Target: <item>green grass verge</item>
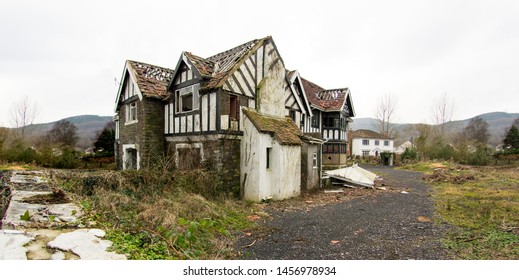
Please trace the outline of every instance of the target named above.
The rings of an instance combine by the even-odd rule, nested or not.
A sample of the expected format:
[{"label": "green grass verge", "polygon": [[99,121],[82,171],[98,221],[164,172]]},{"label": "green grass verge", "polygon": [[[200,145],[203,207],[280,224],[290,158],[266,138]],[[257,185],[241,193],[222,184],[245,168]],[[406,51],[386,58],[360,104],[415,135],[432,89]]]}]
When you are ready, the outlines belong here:
[{"label": "green grass verge", "polygon": [[[515,167],[502,168],[486,167],[471,167],[447,165],[443,172],[446,176],[440,181],[433,183],[434,189],[434,198],[436,205],[436,210],[443,221],[453,226],[444,241],[453,259],[519,259],[519,168]],[[406,169],[430,173],[436,168],[430,163],[419,163]],[[454,180],[464,176],[471,179],[463,181]]]}]

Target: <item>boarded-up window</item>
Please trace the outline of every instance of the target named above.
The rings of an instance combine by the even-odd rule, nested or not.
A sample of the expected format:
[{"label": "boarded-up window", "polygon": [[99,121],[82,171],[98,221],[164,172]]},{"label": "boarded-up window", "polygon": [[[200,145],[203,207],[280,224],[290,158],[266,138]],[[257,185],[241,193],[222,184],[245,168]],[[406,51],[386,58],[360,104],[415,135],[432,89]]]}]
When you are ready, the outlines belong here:
[{"label": "boarded-up window", "polygon": [[178,157],[178,163],[177,168],[181,170],[187,170],[196,169],[201,167],[201,152],[200,148],[179,148],[177,149]]},{"label": "boarded-up window", "polygon": [[230,95],[229,98],[229,116],[231,120],[239,120],[239,108],[240,106],[239,101],[239,97],[234,95]]}]

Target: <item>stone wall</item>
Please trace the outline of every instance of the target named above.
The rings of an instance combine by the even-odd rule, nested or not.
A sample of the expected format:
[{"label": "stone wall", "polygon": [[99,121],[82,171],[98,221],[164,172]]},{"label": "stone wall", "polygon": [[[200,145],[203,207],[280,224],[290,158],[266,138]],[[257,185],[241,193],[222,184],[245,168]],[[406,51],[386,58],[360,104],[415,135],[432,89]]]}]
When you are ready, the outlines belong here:
[{"label": "stone wall", "polygon": [[139,166],[142,168],[154,163],[164,154],[164,122],[163,118],[164,114],[164,106],[161,100],[144,97],[143,101],[137,101],[137,122],[126,125],[126,104],[120,105],[119,116],[119,139],[116,145],[117,153],[117,157],[116,161],[118,169],[123,169],[123,145],[128,144],[135,144],[138,151],[140,161]]},{"label": "stone wall", "polygon": [[174,159],[179,170],[188,170],[196,168],[204,168],[215,173],[215,184],[213,187],[218,189],[223,194],[231,194],[237,197],[240,195],[240,136],[216,135],[200,135],[187,137],[167,137],[167,155]]}]

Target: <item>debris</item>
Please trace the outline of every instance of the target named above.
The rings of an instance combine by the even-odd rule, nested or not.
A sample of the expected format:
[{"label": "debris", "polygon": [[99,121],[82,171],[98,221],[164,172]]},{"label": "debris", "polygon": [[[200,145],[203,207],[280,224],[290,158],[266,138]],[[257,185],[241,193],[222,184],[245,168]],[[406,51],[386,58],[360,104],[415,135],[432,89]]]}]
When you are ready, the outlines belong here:
[{"label": "debris", "polygon": [[418,216],[417,219],[419,222],[425,223],[429,223],[433,221],[429,218],[430,217],[423,216]]},{"label": "debris", "polygon": [[331,244],[334,245],[340,244],[338,243],[341,241],[336,240],[331,240]]},{"label": "debris", "polygon": [[250,237],[251,235],[252,237],[252,233],[248,232],[244,233],[245,235]]},{"label": "debris", "polygon": [[371,172],[360,167],[356,164],[352,165],[354,166],[334,170],[326,171],[325,174],[337,181],[337,180],[341,182],[344,186],[355,187],[364,187],[373,188],[375,179],[379,176]]},{"label": "debris", "polygon": [[258,215],[250,215],[246,217],[248,218],[247,219],[251,221],[255,221],[260,219],[261,217]]},{"label": "debris", "polygon": [[468,181],[472,181],[476,179],[474,175],[470,174],[467,174],[453,175],[449,170],[445,169],[434,169],[433,174],[427,174],[423,176],[423,180],[424,180],[431,183],[440,182],[448,182],[458,184],[462,184]]},{"label": "debris", "polygon": [[406,191],[402,191],[399,193],[404,194],[408,194],[410,193]]},{"label": "debris", "polygon": [[252,243],[247,245],[243,246],[243,248],[247,248],[253,246],[256,242],[258,240],[254,240]]},{"label": "debris", "polygon": [[342,189],[338,189],[336,190],[326,190],[323,192],[328,193],[342,193],[345,191]]},{"label": "debris", "polygon": [[313,201],[309,201],[311,200],[307,201],[304,201],[309,204],[313,203]]},{"label": "debris", "polygon": [[375,187],[376,189],[381,190],[387,190],[387,188],[385,187]]}]

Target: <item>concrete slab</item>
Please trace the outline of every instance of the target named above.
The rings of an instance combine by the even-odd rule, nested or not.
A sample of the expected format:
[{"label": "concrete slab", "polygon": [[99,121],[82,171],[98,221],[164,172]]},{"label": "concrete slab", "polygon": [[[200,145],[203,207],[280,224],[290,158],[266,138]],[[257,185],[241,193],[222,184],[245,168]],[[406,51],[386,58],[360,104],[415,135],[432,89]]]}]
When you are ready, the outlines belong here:
[{"label": "concrete slab", "polygon": [[26,256],[28,249],[23,246],[34,239],[34,236],[23,231],[15,230],[0,230],[0,260],[27,260],[27,256]]},{"label": "concrete slab", "polygon": [[75,231],[61,234],[54,240],[47,244],[51,248],[58,249],[64,251],[71,251],[79,256],[83,260],[126,260],[126,256],[106,251],[112,244],[112,242],[107,240],[102,240],[95,235],[104,235],[104,231],[97,229],[80,229]]}]

